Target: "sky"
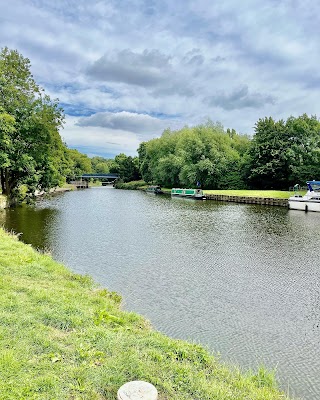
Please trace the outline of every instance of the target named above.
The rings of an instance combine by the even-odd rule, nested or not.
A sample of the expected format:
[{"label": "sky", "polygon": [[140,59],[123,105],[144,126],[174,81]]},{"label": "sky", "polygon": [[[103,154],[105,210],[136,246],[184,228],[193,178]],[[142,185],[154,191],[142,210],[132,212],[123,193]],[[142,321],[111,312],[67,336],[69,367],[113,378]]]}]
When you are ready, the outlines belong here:
[{"label": "sky", "polygon": [[66,116],[64,129],[60,133],[67,145],[91,156],[99,155],[110,159],[120,153],[134,156],[140,143],[160,136],[165,128],[173,130],[206,122],[208,118],[240,133],[253,135],[255,123],[261,118],[272,116],[276,120],[304,114],[318,115],[320,103],[320,3],[315,0],[226,0],[222,1],[208,0],[53,0],[0,0],[2,12],[0,16],[0,46],[18,50],[25,57],[30,59],[32,72],[36,81],[52,99],[58,98]]}]

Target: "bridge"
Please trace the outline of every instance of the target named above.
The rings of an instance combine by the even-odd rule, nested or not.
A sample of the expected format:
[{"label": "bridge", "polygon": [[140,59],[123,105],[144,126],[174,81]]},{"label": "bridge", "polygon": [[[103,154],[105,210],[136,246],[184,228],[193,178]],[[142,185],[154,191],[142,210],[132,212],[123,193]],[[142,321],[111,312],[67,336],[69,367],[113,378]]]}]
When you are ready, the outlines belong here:
[{"label": "bridge", "polygon": [[77,176],[78,180],[72,181],[71,183],[75,184],[77,188],[88,188],[89,186],[88,182],[90,178],[98,179],[102,180],[102,185],[104,186],[108,184],[109,183],[113,183],[118,179],[119,179],[120,175],[116,173],[109,173],[107,174],[85,174]]},{"label": "bridge", "polygon": [[80,176],[79,177],[79,178],[84,179],[88,179],[92,178],[99,179],[105,179],[115,181],[113,180],[119,179],[120,175],[115,173],[102,174],[102,173],[100,174],[84,174]]}]

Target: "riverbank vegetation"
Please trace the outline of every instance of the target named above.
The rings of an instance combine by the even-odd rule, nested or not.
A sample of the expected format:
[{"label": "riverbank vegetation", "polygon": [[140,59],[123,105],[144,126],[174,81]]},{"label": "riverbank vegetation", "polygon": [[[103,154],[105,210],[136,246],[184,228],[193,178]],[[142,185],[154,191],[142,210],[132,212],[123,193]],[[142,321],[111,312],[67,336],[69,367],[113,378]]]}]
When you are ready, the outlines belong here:
[{"label": "riverbank vegetation", "polygon": [[[287,199],[294,194],[293,192],[287,191],[263,190],[204,190],[204,193],[208,195],[223,195],[228,196],[251,197],[266,198],[283,199]],[[147,183],[142,180],[138,181],[132,181],[127,183],[120,181],[115,184],[116,189],[135,190],[139,189],[144,190],[148,187]],[[171,188],[162,188],[163,192],[169,194],[171,193]]]},{"label": "riverbank vegetation", "polygon": [[149,323],[141,317],[133,313],[121,311],[119,295],[98,287],[87,277],[75,274],[56,262],[49,256],[37,252],[0,229],[1,312],[0,325],[0,396],[2,400],[17,399],[115,399],[118,388],[127,381],[139,379],[148,381],[155,385],[159,392],[159,400],[189,399],[278,400],[287,398],[276,389],[274,375],[262,368],[255,373],[241,373],[238,369],[225,366],[200,346],[169,338],[151,329]]},{"label": "riverbank vegetation", "polygon": [[64,117],[62,111],[59,107],[57,100],[51,100],[35,82],[30,71],[30,62],[16,51],[12,51],[5,47],[0,54],[0,176],[2,193],[6,195],[10,201],[15,202],[20,194],[19,188],[23,183],[27,188],[27,193],[33,193],[36,189],[40,190],[61,184],[60,178],[63,174],[64,147],[58,131],[62,125]]},{"label": "riverbank vegetation", "polygon": [[320,178],[320,124],[315,116],[309,117],[305,114],[296,118],[290,117],[285,121],[275,121],[271,118],[260,119],[255,125],[255,132],[252,139],[245,135],[240,135],[234,130],[224,130],[221,124],[210,121],[204,124],[175,131],[168,129],[160,137],[140,144],[138,151],[141,176],[147,182],[154,182],[166,187],[195,187],[196,183],[204,189],[266,189],[287,190],[297,183],[305,186],[305,181]]},{"label": "riverbank vegetation", "polygon": [[142,190],[147,188],[149,186],[143,180],[133,181],[128,182],[124,182],[120,180],[121,181],[119,181],[115,183],[115,187],[118,189],[133,190],[141,189]]}]

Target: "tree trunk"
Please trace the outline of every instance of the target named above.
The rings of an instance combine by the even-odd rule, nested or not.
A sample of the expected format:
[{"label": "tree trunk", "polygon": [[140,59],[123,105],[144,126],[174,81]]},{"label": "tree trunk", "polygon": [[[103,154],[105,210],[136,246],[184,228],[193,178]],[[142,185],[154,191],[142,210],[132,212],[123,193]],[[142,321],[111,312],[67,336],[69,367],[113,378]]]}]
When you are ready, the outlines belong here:
[{"label": "tree trunk", "polygon": [[5,193],[4,193],[7,197],[7,204],[11,207],[16,205],[17,201],[11,189],[10,174],[10,173],[7,167],[4,172],[5,178]]},{"label": "tree trunk", "polygon": [[9,198],[10,192],[9,175],[9,173],[8,168],[5,168],[5,193]]},{"label": "tree trunk", "polygon": [[5,194],[5,184],[4,173],[3,168],[0,169],[0,173],[1,189],[3,194]]}]

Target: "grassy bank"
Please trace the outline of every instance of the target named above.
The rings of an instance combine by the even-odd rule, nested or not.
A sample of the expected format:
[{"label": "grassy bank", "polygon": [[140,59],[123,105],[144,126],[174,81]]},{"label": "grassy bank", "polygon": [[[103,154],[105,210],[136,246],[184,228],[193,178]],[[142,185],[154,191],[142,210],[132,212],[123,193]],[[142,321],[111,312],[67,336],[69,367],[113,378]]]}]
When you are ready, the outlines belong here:
[{"label": "grassy bank", "polygon": [[145,181],[141,180],[138,181],[124,182],[119,181],[115,183],[115,188],[119,189],[134,190],[140,189],[144,189],[148,187],[148,185]]},{"label": "grassy bank", "polygon": [[275,400],[286,398],[275,389],[273,374],[261,369],[256,373],[241,373],[236,369],[230,369],[221,364],[205,350],[197,345],[171,339],[151,329],[148,322],[136,314],[120,311],[120,296],[97,287],[90,279],[73,273],[47,256],[37,252],[0,229],[0,299],[1,303],[0,332],[0,399],[115,399],[118,388],[127,381],[139,379],[149,381],[157,387],[160,400],[185,399]]},{"label": "grassy bank", "polygon": [[[254,197],[269,198],[286,199],[293,195],[293,192],[285,191],[263,190],[204,190],[204,193],[210,195],[208,194],[220,195],[246,197]],[[116,183],[116,188],[121,189],[127,189],[132,190],[139,189],[143,189],[147,188],[148,184],[143,181],[131,181],[133,182],[124,183],[122,182]],[[162,188],[163,191],[167,193],[171,193],[171,189],[166,188]],[[300,194],[305,194],[305,192],[301,192]]]},{"label": "grassy bank", "polygon": [[286,199],[293,195],[293,192],[285,191],[263,190],[204,190],[205,194],[223,195],[230,196],[237,196],[252,197],[271,198]]}]

